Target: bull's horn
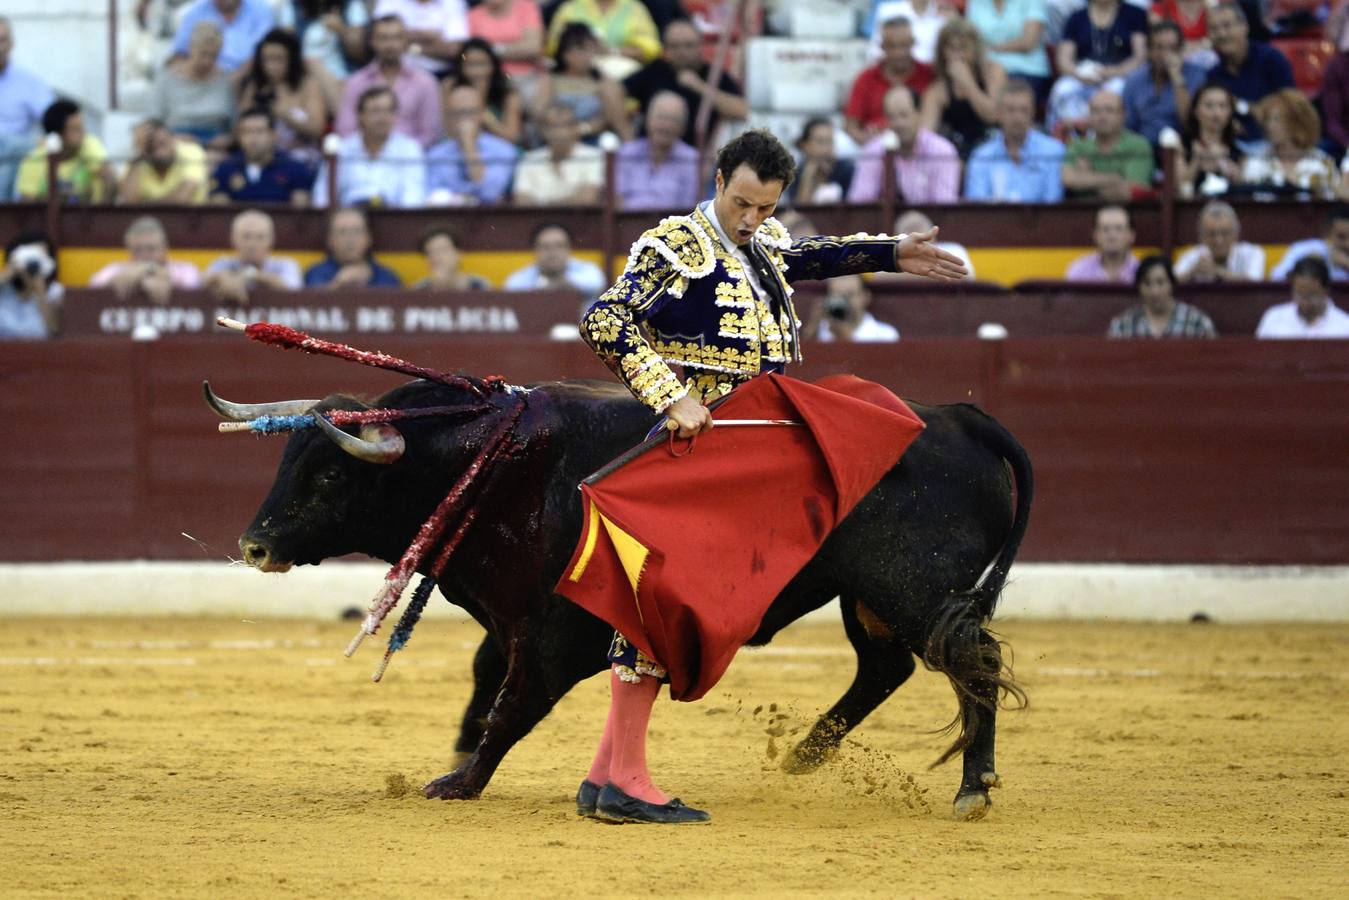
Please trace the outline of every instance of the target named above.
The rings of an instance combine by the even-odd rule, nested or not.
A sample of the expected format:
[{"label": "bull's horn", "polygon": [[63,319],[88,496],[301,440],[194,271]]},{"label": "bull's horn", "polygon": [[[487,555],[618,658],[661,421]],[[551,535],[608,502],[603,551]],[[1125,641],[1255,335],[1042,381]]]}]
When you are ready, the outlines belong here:
[{"label": "bull's horn", "polygon": [[315,400],[298,400],[253,404],[241,404],[229,402],[215,395],[207,381],[203,381],[203,391],[206,402],[216,413],[226,420],[245,421],[264,416],[302,415],[309,412],[319,401]]},{"label": "bull's horn", "polygon": [[363,426],[359,437],[348,434],[335,426],[323,415],[315,415],[314,420],[322,431],[348,454],[365,461],[383,465],[391,464],[401,457],[405,449],[405,442],[401,434],[391,425],[367,425]]}]

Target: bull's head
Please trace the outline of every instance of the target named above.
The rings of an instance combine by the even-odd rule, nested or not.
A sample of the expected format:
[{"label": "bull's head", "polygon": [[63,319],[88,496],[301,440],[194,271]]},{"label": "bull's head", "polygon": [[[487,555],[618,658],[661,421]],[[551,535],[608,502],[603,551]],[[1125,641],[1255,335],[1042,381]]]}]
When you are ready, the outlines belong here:
[{"label": "bull's head", "polygon": [[235,404],[219,398],[204,384],[206,403],[226,420],[245,421],[267,416],[310,416],[317,427],[297,430],[289,439],[273,488],[239,541],[245,562],[266,572],[285,572],[294,564],[316,564],[326,558],[357,552],[379,554],[379,547],[388,536],[381,534],[379,508],[389,482],[391,465],[402,457],[406,448],[403,436],[392,425],[362,425],[357,435],[333,425],[324,414],[336,410],[362,410],[368,408],[352,398],[336,395],[323,401],[303,400],[258,404]]}]

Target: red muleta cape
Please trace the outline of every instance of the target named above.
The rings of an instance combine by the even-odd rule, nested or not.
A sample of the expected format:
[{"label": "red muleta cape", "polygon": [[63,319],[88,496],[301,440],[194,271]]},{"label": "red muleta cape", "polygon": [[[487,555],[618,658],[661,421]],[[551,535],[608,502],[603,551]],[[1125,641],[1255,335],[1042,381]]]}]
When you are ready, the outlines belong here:
[{"label": "red muleta cape", "polygon": [[662,447],[647,452],[592,485],[582,485],[584,520],[579,545],[555,590],[611,625],[668,670],[672,699],[696,701],[715,685],[781,590],[809,561],[832,530],[899,459],[924,426],[914,411],[884,387],[852,376],[833,376],[812,384],[771,373],[738,388],[716,408],[715,419],[791,419],[806,426],[741,426],[716,428],[698,437],[694,451],[678,458]]}]

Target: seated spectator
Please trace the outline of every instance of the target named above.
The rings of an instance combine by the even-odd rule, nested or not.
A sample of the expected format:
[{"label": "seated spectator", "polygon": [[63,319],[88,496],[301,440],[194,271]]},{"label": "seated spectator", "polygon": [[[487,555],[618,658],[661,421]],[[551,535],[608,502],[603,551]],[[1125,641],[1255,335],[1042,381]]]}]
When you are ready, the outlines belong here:
[{"label": "seated spectator", "polygon": [[318,79],[307,71],[298,40],[292,33],[278,29],[267,33],[257,46],[250,69],[240,88],[239,107],[246,110],[260,105],[270,111],[276,125],[277,145],[281,150],[294,152],[308,149],[310,158],[317,158],[319,140],[328,128],[328,110]]},{"label": "seated spectator", "polygon": [[1208,71],[1207,80],[1225,86],[1242,104],[1237,110],[1241,131],[1240,140],[1255,141],[1261,137],[1260,128],[1249,112],[1265,97],[1279,90],[1295,86],[1291,65],[1281,52],[1270,45],[1250,39],[1250,27],[1245,13],[1239,4],[1224,0],[1208,11],[1208,32],[1219,61]]},{"label": "seated spectator", "polygon": [[894,326],[879,321],[869,312],[872,296],[860,275],[846,275],[826,280],[828,293],[816,310],[816,327],[806,331],[822,342],[886,343],[899,341],[901,335]]},{"label": "seated spectator", "polygon": [[398,275],[377,261],[372,253],[372,241],[366,214],[358,209],[342,209],[334,212],[329,221],[326,258],[309,268],[304,274],[303,283],[306,288],[323,287],[334,289],[378,287],[402,287],[402,282]]},{"label": "seated spectator", "polygon": [[410,58],[415,64],[436,75],[443,75],[451,71],[463,43],[469,36],[466,0],[377,0],[374,11],[374,18],[396,16],[403,22],[408,32]]},{"label": "seated spectator", "polygon": [[[60,140],[60,148],[57,153],[57,190],[63,202],[85,204],[107,202],[116,196],[117,180],[104,147],[97,137],[87,134],[79,106],[71,101],[62,99],[52,103],[42,114],[42,127],[45,134],[57,134]],[[48,154],[45,145],[40,142],[22,161],[15,184],[15,198],[21,200],[44,200],[48,195]]]},{"label": "seated spectator", "polygon": [[1123,89],[1124,79],[1146,61],[1147,15],[1142,9],[1118,0],[1090,0],[1087,6],[1070,15],[1065,26],[1063,38],[1056,48],[1056,62],[1060,76],[1053,86],[1049,99],[1048,122],[1051,126],[1060,121],[1079,122],[1087,117],[1089,100],[1102,88],[1120,94]]},{"label": "seated spectator", "polygon": [[405,61],[404,56],[408,46],[407,31],[401,20],[394,15],[375,19],[371,27],[370,42],[374,57],[371,62],[351,75],[344,89],[341,107],[333,129],[343,137],[355,134],[358,128],[357,109],[359,99],[373,87],[388,87],[397,98],[396,130],[416,140],[425,149],[441,138],[444,132],[443,113],[439,83],[429,73]]},{"label": "seated spectator", "polygon": [[880,44],[883,56],[878,62],[862,70],[854,81],[844,108],[844,130],[859,144],[864,144],[885,130],[887,126],[884,101],[891,87],[906,85],[919,95],[932,83],[935,73],[930,66],[916,61],[912,54],[914,39],[911,25],[907,19],[897,18],[882,23]]},{"label": "seated spectator", "polygon": [[273,9],[265,0],[195,0],[182,17],[173,42],[174,56],[184,57],[188,56],[191,36],[200,22],[206,21],[216,25],[222,34],[223,42],[217,63],[228,71],[234,71],[250,60],[257,44],[275,25]]},{"label": "seated spectator", "polygon": [[455,84],[469,86],[478,91],[483,103],[482,127],[486,132],[518,146],[523,140],[524,117],[523,102],[520,94],[512,85],[490,45],[482,38],[471,38],[463,44],[459,58]]},{"label": "seated spectator", "polygon": [[[567,26],[575,23],[587,26],[601,42],[600,56],[596,62],[602,71],[613,69],[610,76],[622,78],[636,69],[638,65],[656,58],[661,51],[660,34],[647,8],[638,0],[610,0],[606,4],[594,0],[565,0],[556,9],[549,24],[547,49],[550,54],[557,49],[561,33]],[[625,66],[615,57],[628,59]]]},{"label": "seated spectator", "polygon": [[1154,255],[1144,258],[1137,266],[1133,282],[1142,302],[1112,319],[1106,335],[1110,338],[1215,338],[1216,332],[1210,317],[1192,305],[1176,301],[1175,294],[1176,278],[1166,257]]},{"label": "seated spectator", "polygon": [[617,153],[615,168],[616,194],[620,207],[627,210],[676,208],[689,209],[697,202],[702,192],[698,169],[698,152],[678,138],[684,131],[687,118],[687,107],[679,95],[667,92],[652,99],[645,121],[647,137],[624,143]]},{"label": "seated spectator", "polygon": [[1089,104],[1091,136],[1074,140],[1068,147],[1062,170],[1063,185],[1072,195],[1088,199],[1121,202],[1151,194],[1154,171],[1154,159],[1151,146],[1142,136],[1124,129],[1124,103],[1120,95],[1108,89],[1102,89],[1092,97]]},{"label": "seated spectator", "polygon": [[133,221],[124,234],[124,243],[131,259],[107,264],[93,275],[89,287],[98,288],[111,287],[120,301],[129,303],[144,302],[162,305],[167,303],[174,289],[194,290],[201,286],[201,276],[196,266],[187,262],[175,261],[168,259],[168,241],[166,232],[159,220],[151,216],[144,216]]},{"label": "seated spectator", "polygon": [[212,21],[201,21],[190,36],[186,57],[171,60],[156,77],[148,109],[149,116],[164,122],[172,132],[189,136],[201,144],[223,146],[230,130],[235,108],[233,87],[229,72],[216,64],[222,44],[221,31]]},{"label": "seated spectator", "polygon": [[14,64],[11,59],[14,42],[11,21],[0,15],[0,203],[9,200],[14,194],[14,184],[19,162],[31,149],[37,137],[37,130],[45,111],[55,99],[51,90],[43,80],[36,75]]},{"label": "seated spectator", "polygon": [[1318,103],[1324,116],[1325,136],[1329,144],[1326,149],[1334,155],[1343,156],[1349,148],[1349,3],[1341,2],[1326,26],[1325,37],[1335,45],[1338,52],[1327,62]]},{"label": "seated spectator", "polygon": [[1287,279],[1297,263],[1308,257],[1318,257],[1326,262],[1332,279],[1336,281],[1349,280],[1349,205],[1337,204],[1326,214],[1322,237],[1297,241],[1289,247],[1280,261],[1270,274],[1270,280],[1278,281]]},{"label": "seated spectator", "polygon": [[1060,171],[1065,148],[1059,141],[1033,129],[1035,98],[1033,87],[1021,78],[1010,78],[999,96],[998,111],[1001,132],[974,149],[969,160],[965,183],[965,196],[968,200],[1006,202],[1055,203],[1063,199],[1063,187]]},{"label": "seated spectator", "polygon": [[1161,21],[1150,25],[1147,42],[1148,63],[1132,71],[1125,79],[1122,94],[1125,105],[1125,128],[1142,135],[1153,147],[1157,145],[1163,128],[1171,128],[1179,133],[1189,113],[1192,99],[1205,80],[1205,70],[1197,64],[1186,60],[1181,56],[1181,30],[1174,22]]},{"label": "seated spectator", "polygon": [[137,155],[130,163],[119,188],[118,201],[124,204],[159,203],[192,205],[206,203],[209,174],[205,152],[200,145],[190,139],[175,136],[163,122],[151,119],[139,125],[133,138]]},{"label": "seated spectator", "polygon": [[1265,266],[1265,252],[1259,245],[1240,241],[1240,223],[1236,212],[1230,204],[1219,200],[1210,200],[1202,209],[1198,218],[1198,233],[1199,243],[1184,252],[1175,264],[1175,274],[1181,283],[1197,283],[1259,281],[1264,280]]},{"label": "seated spectator", "polygon": [[[922,210],[910,209],[898,214],[893,227],[893,234],[910,234],[927,232],[935,226],[933,222]],[[976,279],[975,270],[967,248],[961,243],[949,241],[935,241],[935,246],[959,258],[967,271],[966,279],[972,280]],[[912,275],[908,273],[873,273],[872,280],[921,280],[922,276]]]},{"label": "seated spectator", "polygon": [[58,336],[62,328],[62,304],[64,289],[58,279],[55,249],[48,238],[39,232],[23,232],[11,239],[5,248],[4,264],[0,268],[0,340],[43,340]]},{"label": "seated spectator", "polygon": [[[954,203],[960,196],[961,164],[955,145],[940,136],[920,127],[917,97],[909,87],[901,85],[891,89],[885,98],[885,110],[890,131],[896,141],[894,183],[897,193],[910,203]],[[868,142],[861,150],[854,177],[847,196],[850,203],[868,203],[881,199],[885,181],[885,135],[880,135]]]},{"label": "seated spectator", "polygon": [[[662,56],[650,62],[623,80],[622,85],[627,96],[636,102],[644,116],[652,99],[662,92],[673,92],[684,98],[689,114],[682,140],[692,146],[698,146],[697,125],[711,70],[703,55],[703,39],[697,27],[687,20],[677,19],[667,26],[664,33],[664,51]],[[710,92],[711,111],[706,124],[706,134],[713,134],[723,119],[743,120],[748,116],[749,107],[739,83],[728,73],[722,72],[715,87]]]},{"label": "seated spectator", "polygon": [[867,20],[863,26],[862,35],[871,39],[870,55],[874,58],[882,55],[880,44],[881,31],[880,24],[893,19],[902,17],[910,22],[914,38],[913,55],[917,61],[933,66],[939,57],[937,44],[939,32],[948,23],[960,18],[958,10],[946,0],[877,0],[872,5]]},{"label": "seated spectator", "polygon": [[1207,27],[1207,0],[1159,0],[1151,4],[1150,17],[1155,24],[1166,23],[1174,26],[1180,42],[1177,48],[1188,61],[1194,57],[1195,61],[1212,56]]},{"label": "seated spectator", "polygon": [[258,203],[283,203],[303,208],[309,204],[314,174],[305,164],[286,153],[277,151],[275,124],[270,111],[261,107],[244,111],[236,120],[235,135],[239,150],[221,162],[216,168],[212,177],[209,197],[213,202]]},{"label": "seated spectator", "polygon": [[258,210],[245,210],[234,217],[231,225],[230,240],[235,254],[217,259],[206,268],[203,286],[219,300],[245,306],[249,303],[249,292],[256,288],[275,290],[292,290],[300,288],[302,282],[300,267],[293,259],[271,255],[274,244],[274,226],[270,216]]},{"label": "seated spectator", "polygon": [[365,0],[299,0],[292,4],[283,4],[278,13],[277,26],[294,32],[299,37],[303,59],[313,64],[310,72],[319,78],[324,88],[325,101],[331,111],[339,108],[342,82],[368,59],[367,34],[371,19],[369,6]]},{"label": "seated spectator", "polygon": [[1182,136],[1182,152],[1177,153],[1175,173],[1178,193],[1182,198],[1221,196],[1239,181],[1242,155],[1237,139],[1236,101],[1227,87],[1214,83],[1205,83],[1194,96]]},{"label": "seated spectator", "polygon": [[450,87],[447,93],[445,118],[448,136],[427,152],[427,186],[432,204],[461,206],[498,203],[503,201],[510,187],[518,153],[515,145],[487,131],[485,125],[486,112],[480,92],[469,84]]},{"label": "seated spectator", "polygon": [[[418,141],[395,131],[398,105],[397,97],[388,87],[376,86],[367,89],[357,101],[357,132],[342,138],[336,161],[337,181],[335,205],[344,206],[368,205],[412,208],[424,206],[427,195],[425,156]],[[314,202],[319,208],[329,204],[328,163],[325,159],[315,180]]]},{"label": "seated spectator", "polygon": [[1255,337],[1265,339],[1349,339],[1349,314],[1337,307],[1327,293],[1330,282],[1330,272],[1324,260],[1316,255],[1302,258],[1292,267],[1290,278],[1293,297],[1291,301],[1273,306],[1265,311],[1257,328]]},{"label": "seated spectator", "polygon": [[1261,152],[1246,156],[1240,175],[1243,189],[1259,194],[1266,192],[1322,199],[1334,199],[1340,176],[1335,161],[1316,145],[1321,133],[1320,118],[1310,101],[1297,88],[1287,88],[1270,94],[1257,104],[1254,115],[1269,143]]},{"label": "seated spectator", "polygon": [[430,230],[420,241],[419,248],[426,259],[430,273],[428,277],[416,283],[413,288],[437,291],[458,291],[489,290],[491,286],[487,279],[475,274],[463,272],[460,267],[461,262],[458,242],[453,233],[444,227]]},{"label": "seated spectator", "polygon": [[783,195],[783,202],[815,205],[840,203],[846,195],[854,173],[853,161],[838,158],[835,151],[835,131],[831,121],[823,117],[814,117],[806,121],[795,147],[800,151],[801,159],[795,178]]},{"label": "seated spectator", "polygon": [[967,159],[971,151],[985,139],[988,130],[997,122],[996,99],[1006,81],[1006,74],[1000,65],[987,55],[980,34],[968,21],[954,16],[942,29],[937,40],[935,79],[922,96],[922,122],[925,129],[936,132],[954,144],[963,159]]},{"label": "seated spectator", "polygon": [[556,100],[543,114],[540,127],[546,146],[526,152],[518,164],[514,189],[515,203],[519,205],[594,205],[600,202],[604,179],[604,160],[602,152],[595,147],[580,143],[580,128],[571,106]]},{"label": "seated spectator", "polygon": [[1130,214],[1124,207],[1116,205],[1102,206],[1096,213],[1093,240],[1096,251],[1070,263],[1064,280],[1079,282],[1129,283],[1134,280],[1139,264],[1132,252],[1135,236]]},{"label": "seated spectator", "polygon": [[621,84],[601,74],[594,61],[602,45],[587,26],[574,22],[562,30],[553,58],[553,68],[540,76],[534,95],[534,118],[539,120],[549,105],[555,101],[564,103],[572,108],[578,122],[583,139],[594,139],[608,128],[627,140],[635,136],[635,130],[625,108],[625,101]]},{"label": "seated spectator", "polygon": [[1045,97],[1049,90],[1050,65],[1044,42],[1047,13],[1045,0],[967,0],[965,17],[979,33],[992,59],[1000,64],[1009,78],[1021,78],[1031,86],[1037,99]]},{"label": "seated spectator", "polygon": [[486,40],[501,60],[505,73],[516,81],[532,79],[539,72],[543,57],[543,21],[538,4],[532,0],[483,0],[468,11],[469,35]]},{"label": "seated spectator", "polygon": [[535,227],[530,238],[535,256],[534,263],[511,274],[506,280],[504,288],[511,291],[554,290],[576,290],[586,299],[582,308],[587,307],[609,284],[601,269],[596,265],[571,257],[572,235],[562,224],[544,222]]}]

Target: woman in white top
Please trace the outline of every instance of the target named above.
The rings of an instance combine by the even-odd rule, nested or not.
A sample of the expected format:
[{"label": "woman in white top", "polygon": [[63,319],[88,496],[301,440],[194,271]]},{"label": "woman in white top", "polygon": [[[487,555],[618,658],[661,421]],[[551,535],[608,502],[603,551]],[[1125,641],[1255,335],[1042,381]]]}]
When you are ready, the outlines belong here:
[{"label": "woman in white top", "polygon": [[1287,88],[1264,97],[1257,105],[1254,113],[1268,141],[1267,150],[1247,157],[1242,167],[1241,181],[1248,189],[1258,193],[1263,189],[1282,194],[1309,195],[1313,198],[1331,199],[1335,197],[1339,174],[1334,160],[1316,146],[1321,134],[1320,116],[1302,92],[1294,88]]}]

